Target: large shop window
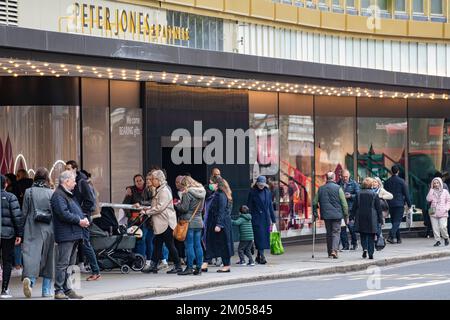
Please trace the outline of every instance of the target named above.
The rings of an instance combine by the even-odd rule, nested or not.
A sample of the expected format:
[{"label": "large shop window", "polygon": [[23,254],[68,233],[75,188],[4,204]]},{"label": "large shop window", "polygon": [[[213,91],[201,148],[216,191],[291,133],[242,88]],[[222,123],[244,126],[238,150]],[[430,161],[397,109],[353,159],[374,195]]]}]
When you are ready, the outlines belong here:
[{"label": "large shop window", "polygon": [[358,148],[358,177],[361,182],[366,177],[380,177],[383,181],[387,179],[391,168],[393,164],[400,164],[403,175],[405,171],[405,155],[407,135],[406,100],[401,99],[362,98],[358,98],[358,111],[357,126]]},{"label": "large shop window", "polygon": [[315,186],[316,190],[326,182],[325,174],[330,171],[335,172],[338,180],[342,169],[348,169],[353,177],[354,175],[354,159],[355,119],[356,112],[355,103],[355,98],[347,97],[315,97]]},{"label": "large shop window", "polygon": [[112,201],[115,203],[121,203],[125,195],[125,188],[133,184],[133,175],[143,172],[142,155],[142,110],[139,103],[139,82],[111,81],[111,113],[110,117],[111,125],[111,169],[112,173],[111,180],[111,185]]},{"label": "large shop window", "polygon": [[86,79],[82,78],[82,121],[83,135],[82,139],[83,157],[83,169],[91,173],[93,183],[99,195],[99,200],[103,202],[108,202],[111,200],[110,189],[110,136],[109,132],[110,128],[109,119],[108,94],[108,80]]},{"label": "large shop window", "polygon": [[267,179],[273,195],[273,200],[276,205],[275,209],[278,210],[279,196],[279,137],[278,114],[278,97],[277,93],[258,92],[249,91],[249,128],[255,131],[255,144],[250,146],[250,160],[254,160],[250,164],[250,176],[254,183],[259,175],[264,175]]},{"label": "large shop window", "polygon": [[51,171],[51,178],[56,183],[59,175],[64,169],[64,162],[70,159],[79,160],[79,107],[71,106],[0,106],[0,166],[2,174],[15,173],[20,169],[26,169],[32,178],[36,169],[42,166]]},{"label": "large shop window", "polygon": [[[408,99],[409,131],[409,152],[408,156],[409,164],[409,186],[413,203],[420,209],[426,209],[427,204],[426,200],[426,196],[433,178],[437,172],[444,173],[450,171],[450,114],[448,110],[449,106],[448,101],[429,100],[419,99]],[[450,183],[449,178],[446,178],[447,183]]]},{"label": "large shop window", "polygon": [[302,235],[302,231],[309,231],[309,226],[308,222],[311,217],[312,185],[314,153],[314,133],[313,110],[313,96],[307,95],[285,94],[280,94],[279,99],[280,155],[280,230],[286,232],[286,236]]}]

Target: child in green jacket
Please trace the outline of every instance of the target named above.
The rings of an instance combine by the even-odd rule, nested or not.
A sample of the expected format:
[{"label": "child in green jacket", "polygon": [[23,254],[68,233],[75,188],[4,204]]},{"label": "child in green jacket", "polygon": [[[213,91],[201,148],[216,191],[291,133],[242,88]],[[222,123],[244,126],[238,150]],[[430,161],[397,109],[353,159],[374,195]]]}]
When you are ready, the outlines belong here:
[{"label": "child in green jacket", "polygon": [[253,243],[254,237],[252,223],[251,221],[252,217],[247,206],[243,205],[239,210],[240,214],[238,218],[232,221],[232,225],[239,225],[240,241],[238,251],[240,261],[236,263],[240,265],[245,265],[245,259],[244,255],[248,257],[249,261],[247,265],[250,266],[255,266],[253,258],[251,254],[251,250]]}]

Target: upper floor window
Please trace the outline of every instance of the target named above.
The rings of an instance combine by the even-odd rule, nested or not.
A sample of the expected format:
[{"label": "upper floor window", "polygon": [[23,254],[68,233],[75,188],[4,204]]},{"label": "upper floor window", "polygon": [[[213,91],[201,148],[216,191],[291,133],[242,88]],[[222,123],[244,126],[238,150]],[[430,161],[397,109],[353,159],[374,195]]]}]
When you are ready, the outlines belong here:
[{"label": "upper floor window", "polygon": [[370,5],[370,0],[361,0],[361,8],[367,9]]},{"label": "upper floor window", "polygon": [[388,7],[387,0],[377,0],[377,3],[380,9],[381,10],[383,11],[387,11]]},{"label": "upper floor window", "polygon": [[431,0],[431,14],[443,15],[443,5],[442,0]]},{"label": "upper floor window", "polygon": [[395,11],[402,12],[406,12],[405,0],[395,0]]},{"label": "upper floor window", "polygon": [[423,14],[424,12],[424,4],[423,0],[413,0],[413,13],[418,13]]}]

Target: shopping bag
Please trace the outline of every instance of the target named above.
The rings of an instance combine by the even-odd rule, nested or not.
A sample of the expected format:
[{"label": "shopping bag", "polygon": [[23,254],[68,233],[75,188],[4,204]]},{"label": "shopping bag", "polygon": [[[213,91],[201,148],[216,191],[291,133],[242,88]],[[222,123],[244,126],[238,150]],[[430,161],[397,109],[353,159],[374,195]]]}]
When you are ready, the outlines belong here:
[{"label": "shopping bag", "polygon": [[377,251],[381,251],[386,245],[385,239],[384,238],[382,234],[380,234],[377,239],[376,242],[375,247]]},{"label": "shopping bag", "polygon": [[271,254],[276,255],[280,255],[284,253],[284,249],[281,240],[281,233],[277,231],[277,229],[275,225],[274,224],[271,232],[270,235],[270,244]]}]

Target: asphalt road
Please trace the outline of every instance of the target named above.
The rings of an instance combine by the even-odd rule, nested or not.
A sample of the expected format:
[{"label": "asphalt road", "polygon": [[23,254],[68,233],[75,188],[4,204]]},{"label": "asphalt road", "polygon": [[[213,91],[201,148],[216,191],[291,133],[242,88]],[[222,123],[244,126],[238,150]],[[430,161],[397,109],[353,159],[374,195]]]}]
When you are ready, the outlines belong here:
[{"label": "asphalt road", "polygon": [[434,300],[450,300],[450,258],[406,263],[382,268],[372,267],[364,272],[349,273],[281,280],[260,282],[252,284],[245,284],[220,287],[155,298],[153,299],[186,300],[317,300],[329,299],[338,300],[413,300],[417,299]]}]

